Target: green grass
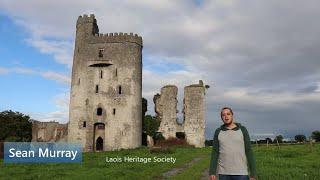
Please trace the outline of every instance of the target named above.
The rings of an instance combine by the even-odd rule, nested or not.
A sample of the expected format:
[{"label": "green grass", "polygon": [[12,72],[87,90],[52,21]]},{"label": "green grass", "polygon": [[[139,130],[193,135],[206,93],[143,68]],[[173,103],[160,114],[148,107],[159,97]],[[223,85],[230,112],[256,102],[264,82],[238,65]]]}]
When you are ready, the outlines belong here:
[{"label": "green grass", "polygon": [[262,180],[267,179],[295,179],[299,180],[304,179],[320,179],[320,144],[316,144],[312,152],[309,149],[308,145],[294,145],[282,146],[279,148],[274,146],[270,147],[259,147],[255,148],[255,152],[257,167],[258,178]]},{"label": "green grass", "polygon": [[[302,180],[306,179],[315,180],[320,180],[320,144],[316,144],[311,152],[308,145],[301,144],[303,145],[284,145],[279,148],[276,146],[262,146],[256,147],[254,144],[254,152],[256,160],[257,170],[257,179],[262,180]],[[172,179],[200,179],[203,174],[199,173],[204,171],[208,166],[210,159],[208,154],[208,158],[203,159],[203,160],[182,172],[172,177]]]},{"label": "green grass", "polygon": [[[139,149],[110,152],[92,153],[83,153],[83,164],[8,164],[6,165],[0,160],[0,179],[90,179],[153,179],[161,177],[162,174],[175,167],[181,167],[186,163],[196,157],[203,157],[202,159],[183,171],[170,178],[171,179],[200,179],[203,175],[204,170],[208,168],[210,157],[211,148],[178,148],[171,154],[150,154],[148,149],[144,147]],[[254,144],[254,153],[256,157],[258,180],[279,180],[283,179],[287,180],[320,179],[320,144],[316,144],[312,152],[309,149],[307,145],[290,145],[278,147],[274,146],[262,146],[256,147]],[[121,157],[128,156],[133,157],[137,156],[142,157],[152,157],[156,156],[161,157],[173,157],[177,158],[176,164],[168,163],[124,163],[107,163],[105,160],[106,156],[111,157]]]},{"label": "green grass", "polygon": [[[89,153],[83,153],[83,164],[65,164],[61,163],[51,164],[3,164],[3,161],[0,162],[0,179],[49,179],[87,179],[91,178],[98,179],[111,179],[134,179],[150,179],[161,176],[161,174],[175,167],[181,166],[196,157],[201,156],[205,153],[203,149],[185,148],[176,148],[173,154],[150,154],[147,148],[144,147],[132,150],[124,150],[111,152]],[[161,163],[153,162],[145,164],[136,162],[132,163],[125,162],[119,163],[108,163],[105,161],[106,157],[126,157],[124,156],[135,157],[135,156],[142,157],[164,157],[164,156],[177,158],[176,163]]]}]

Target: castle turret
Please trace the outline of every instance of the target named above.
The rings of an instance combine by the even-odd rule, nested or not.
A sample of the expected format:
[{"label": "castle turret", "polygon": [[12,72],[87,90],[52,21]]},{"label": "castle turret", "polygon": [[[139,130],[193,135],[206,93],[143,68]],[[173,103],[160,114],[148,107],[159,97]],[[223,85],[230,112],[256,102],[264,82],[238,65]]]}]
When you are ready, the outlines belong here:
[{"label": "castle turret", "polygon": [[195,84],[187,86],[184,89],[184,120],[185,118],[184,125],[184,130],[186,137],[188,143],[193,145],[196,147],[204,147],[205,145],[205,91],[205,87],[202,81],[200,79],[199,84]]},{"label": "castle turret", "polygon": [[94,151],[135,148],[141,145],[142,123],[142,105],[141,101],[142,97],[142,38],[137,35],[122,33],[99,34],[99,29],[94,15],[79,16],[77,23],[77,28],[73,63],[71,89],[70,104],[68,142],[81,142],[85,151]]},{"label": "castle turret", "polygon": [[95,34],[99,34],[99,29],[97,23],[97,22],[94,15],[92,14],[89,16],[85,15],[83,16],[79,16],[77,21],[76,30],[76,36],[79,37],[87,37],[91,36]]}]

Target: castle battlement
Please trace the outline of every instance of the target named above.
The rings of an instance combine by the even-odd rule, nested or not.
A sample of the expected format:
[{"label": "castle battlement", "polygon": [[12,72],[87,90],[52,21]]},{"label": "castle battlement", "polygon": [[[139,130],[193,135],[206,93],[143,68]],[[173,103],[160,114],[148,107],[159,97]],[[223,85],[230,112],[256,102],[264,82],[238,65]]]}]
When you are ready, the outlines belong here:
[{"label": "castle battlement", "polygon": [[77,22],[77,24],[88,23],[96,23],[95,15],[94,14],[90,14],[89,16],[86,14],[82,15],[84,16],[79,16]]},{"label": "castle battlement", "polygon": [[84,16],[79,16],[77,22],[77,28],[79,24],[80,25],[91,23],[92,23],[95,30],[90,35],[89,43],[118,43],[127,42],[139,44],[140,46],[144,46],[143,45],[142,37],[137,35],[138,34],[118,32],[112,33],[107,33],[105,34],[99,33],[99,29],[97,23],[97,21],[94,14],[92,14],[89,16],[86,14],[82,15]]},{"label": "castle battlement", "polygon": [[91,37],[92,43],[107,43],[120,42],[118,43],[127,42],[136,43],[140,45],[140,46],[144,46],[143,45],[142,37],[137,35],[138,34],[128,33],[130,34],[126,33],[120,32],[118,33],[108,33],[104,34],[98,33],[100,34],[95,34],[93,35],[95,36]]}]

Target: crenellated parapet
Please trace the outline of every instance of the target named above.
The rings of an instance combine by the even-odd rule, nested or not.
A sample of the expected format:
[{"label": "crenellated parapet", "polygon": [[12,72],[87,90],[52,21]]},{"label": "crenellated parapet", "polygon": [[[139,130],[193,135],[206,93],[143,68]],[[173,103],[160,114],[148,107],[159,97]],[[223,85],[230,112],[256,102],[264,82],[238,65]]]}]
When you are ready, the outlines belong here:
[{"label": "crenellated parapet", "polygon": [[90,14],[90,16],[89,16],[86,14],[82,15],[84,16],[79,16],[77,22],[77,24],[92,23],[96,23],[95,15],[94,14]]},{"label": "crenellated parapet", "polygon": [[119,32],[121,33],[114,33],[98,34],[94,34],[94,35],[91,39],[92,43],[120,43],[127,42],[139,44],[140,46],[144,46],[143,45],[142,37],[137,35],[138,34],[129,33],[125,33]]},{"label": "crenellated parapet", "polygon": [[82,26],[83,25],[88,24],[92,24],[92,27],[91,27],[86,30],[90,30],[90,36],[88,44],[89,43],[122,43],[124,42],[135,43],[141,46],[143,46],[143,44],[142,37],[132,33],[126,33],[120,32],[101,34],[103,33],[99,33],[99,29],[97,24],[97,20],[95,18],[94,13],[89,16],[85,14],[86,15],[80,16],[78,17],[77,24],[77,28]]}]

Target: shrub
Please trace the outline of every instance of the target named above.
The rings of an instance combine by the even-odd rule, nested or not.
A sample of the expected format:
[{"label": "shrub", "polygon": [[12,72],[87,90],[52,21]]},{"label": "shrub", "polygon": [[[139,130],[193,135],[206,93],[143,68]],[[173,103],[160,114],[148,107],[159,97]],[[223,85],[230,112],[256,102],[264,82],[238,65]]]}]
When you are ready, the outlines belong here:
[{"label": "shrub", "polygon": [[163,140],[159,140],[155,142],[156,146],[165,147],[173,146],[186,147],[195,147],[187,143],[188,142],[184,139],[170,138],[167,139]]}]

